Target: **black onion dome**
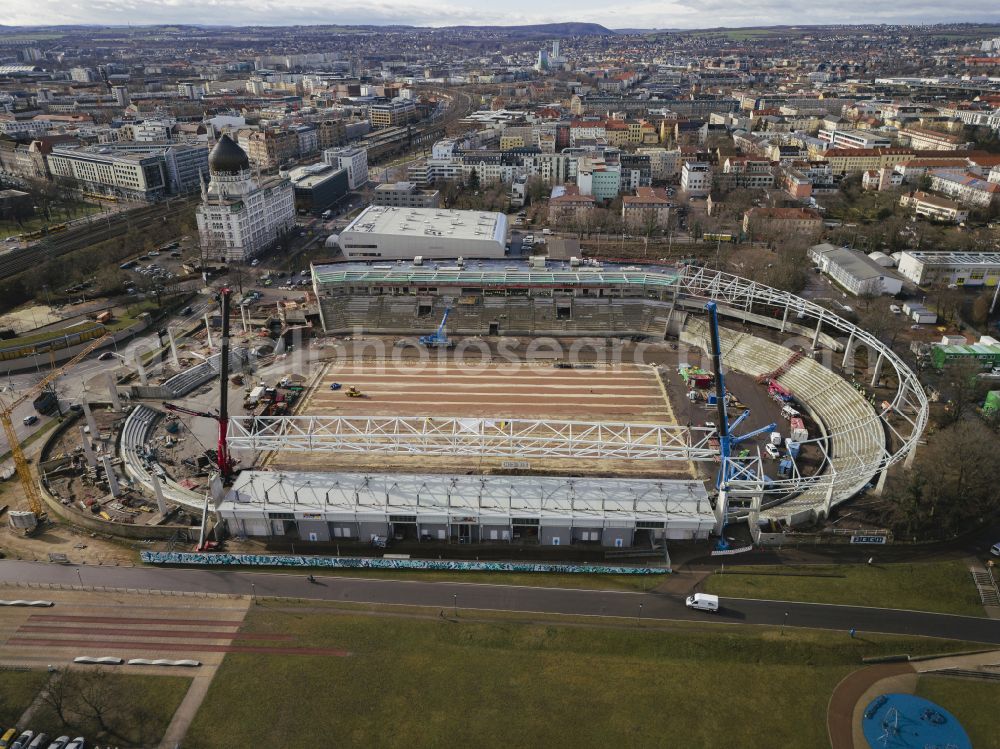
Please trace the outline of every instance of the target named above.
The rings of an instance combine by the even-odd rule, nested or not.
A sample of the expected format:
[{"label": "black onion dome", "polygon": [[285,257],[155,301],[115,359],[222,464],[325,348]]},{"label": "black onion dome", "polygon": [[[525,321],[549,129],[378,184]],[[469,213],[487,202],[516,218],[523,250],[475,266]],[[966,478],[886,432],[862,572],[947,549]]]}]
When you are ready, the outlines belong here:
[{"label": "black onion dome", "polygon": [[237,173],[250,169],[249,159],[245,151],[227,134],[223,134],[209,154],[209,168],[211,173]]}]

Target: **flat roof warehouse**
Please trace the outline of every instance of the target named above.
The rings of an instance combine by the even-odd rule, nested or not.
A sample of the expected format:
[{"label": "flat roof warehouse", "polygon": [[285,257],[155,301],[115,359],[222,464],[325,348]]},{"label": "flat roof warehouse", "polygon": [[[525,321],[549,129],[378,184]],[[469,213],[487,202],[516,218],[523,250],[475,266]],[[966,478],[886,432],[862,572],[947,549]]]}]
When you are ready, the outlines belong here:
[{"label": "flat roof warehouse", "polygon": [[493,236],[504,215],[497,213],[443,209],[431,209],[379,206],[369,206],[344,230],[362,233],[385,234],[404,234],[416,236],[432,236],[445,235],[460,239],[476,239]]},{"label": "flat roof warehouse", "polygon": [[382,206],[369,206],[343,230],[339,238],[340,247],[348,258],[373,259],[411,259],[418,255],[430,258],[484,257],[489,258],[503,258],[506,250],[507,219],[503,214],[492,212]]}]

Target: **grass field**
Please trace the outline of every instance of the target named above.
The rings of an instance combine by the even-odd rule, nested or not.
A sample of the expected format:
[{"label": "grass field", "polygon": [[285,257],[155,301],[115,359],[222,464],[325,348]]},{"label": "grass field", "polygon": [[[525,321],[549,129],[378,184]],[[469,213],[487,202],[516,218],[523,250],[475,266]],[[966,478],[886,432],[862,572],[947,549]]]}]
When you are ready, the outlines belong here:
[{"label": "grass field", "polygon": [[723,573],[714,574],[706,580],[705,591],[722,596],[841,604],[920,610],[976,616],[983,616],[984,612],[966,563],[960,560],[927,563],[872,565],[735,566]]},{"label": "grass field", "polygon": [[22,714],[29,706],[42,686],[47,681],[49,674],[42,671],[4,671],[0,676],[0,734],[14,726]]},{"label": "grass field", "polygon": [[47,219],[44,215],[40,213],[20,223],[13,221],[0,221],[0,239],[13,235],[14,236],[39,230],[49,225],[57,225],[102,211],[102,207],[98,204],[83,202],[77,202],[70,204],[53,206],[51,213],[51,219]]},{"label": "grass field", "polygon": [[[102,717],[108,730],[103,730],[95,716],[74,712],[72,706],[67,712],[68,723],[63,723],[49,705],[42,705],[32,718],[29,729],[47,732],[51,737],[67,734],[71,736],[82,735],[88,739],[88,747],[97,741],[123,747],[136,746],[146,747],[157,745],[190,685],[190,679],[183,677],[151,676],[107,672],[100,672],[98,683],[86,681],[86,677],[94,678],[95,672],[85,672],[83,681],[73,684],[81,688],[72,690],[73,705],[82,704],[82,698],[108,706]],[[77,694],[82,695],[81,700],[74,700]],[[82,672],[70,672],[76,677]]]},{"label": "grass field", "polygon": [[919,679],[916,694],[940,705],[953,714],[960,721],[967,732],[974,749],[1000,749],[1000,731],[997,727],[997,708],[1000,704],[1000,683],[941,676],[924,676]]},{"label": "grass field", "polygon": [[211,749],[253,745],[421,747],[460,746],[491,747],[532,746],[559,747],[649,746],[716,747],[825,746],[828,697],[839,679],[859,666],[862,655],[954,651],[962,644],[877,636],[866,642],[836,639],[820,632],[767,630],[694,624],[636,626],[616,620],[607,625],[563,623],[554,618],[531,621],[483,612],[450,620],[395,607],[366,613],[329,606],[267,604],[250,610],[242,631],[290,633],[299,644],[343,648],[351,654],[343,658],[296,658],[228,653],[188,734],[185,745],[194,749]]}]

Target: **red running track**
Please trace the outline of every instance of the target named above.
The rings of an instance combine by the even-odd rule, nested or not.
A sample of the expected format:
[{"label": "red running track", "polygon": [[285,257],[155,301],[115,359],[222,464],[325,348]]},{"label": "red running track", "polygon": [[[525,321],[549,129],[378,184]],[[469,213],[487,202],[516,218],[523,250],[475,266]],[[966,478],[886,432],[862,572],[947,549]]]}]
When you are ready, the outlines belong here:
[{"label": "red running track", "polygon": [[105,648],[119,648],[127,650],[147,649],[157,651],[211,652],[296,655],[312,655],[340,657],[346,657],[351,654],[347,651],[325,648],[301,647],[266,646],[211,645],[176,643],[123,642],[109,643],[90,639],[84,640],[51,639],[15,636],[9,639],[7,643],[31,647],[80,648],[93,648],[97,646]]},{"label": "red running track", "polygon": [[243,624],[242,620],[215,620],[193,619],[155,618],[110,617],[79,615],[32,614],[29,618],[30,622],[73,622],[111,624],[124,624],[185,625],[215,627],[226,627],[237,628]]},{"label": "red running track", "polygon": [[295,639],[293,635],[287,634],[244,633],[195,631],[148,629],[102,628],[61,626],[34,625],[28,624],[18,628],[17,633],[23,633],[77,634],[81,635],[92,634],[111,634],[132,637],[144,636],[168,638],[180,638],[230,640],[265,640],[290,641]]}]

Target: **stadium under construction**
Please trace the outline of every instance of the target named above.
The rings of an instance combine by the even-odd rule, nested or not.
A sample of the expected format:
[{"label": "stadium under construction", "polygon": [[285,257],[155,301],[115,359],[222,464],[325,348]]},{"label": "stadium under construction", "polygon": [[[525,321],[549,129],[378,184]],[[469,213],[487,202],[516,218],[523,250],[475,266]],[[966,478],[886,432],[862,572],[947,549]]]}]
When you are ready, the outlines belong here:
[{"label": "stadium under construction", "polygon": [[[871,486],[879,491],[889,466],[911,458],[927,420],[928,403],[914,373],[877,338],[811,301],[738,277],[697,267],[538,267],[516,262],[479,261],[465,265],[335,264],[312,269],[321,325],[327,337],[391,341],[382,356],[330,362],[311,381],[292,414],[265,417],[237,416],[230,421],[229,447],[257,470],[243,472],[216,509],[235,535],[321,542],[408,539],[431,542],[635,545],[673,538],[704,538],[740,518],[756,533],[766,524],[797,525],[825,519],[833,507]],[[645,344],[663,356],[639,363],[573,361],[573,343],[587,339]],[[860,371],[881,389],[878,400],[865,395],[850,380]],[[738,386],[742,400],[762,403],[752,423],[733,393]],[[708,363],[715,352],[723,362],[729,387]],[[716,328],[705,307],[714,301],[721,324]],[[543,338],[567,344],[542,346]]]}]

